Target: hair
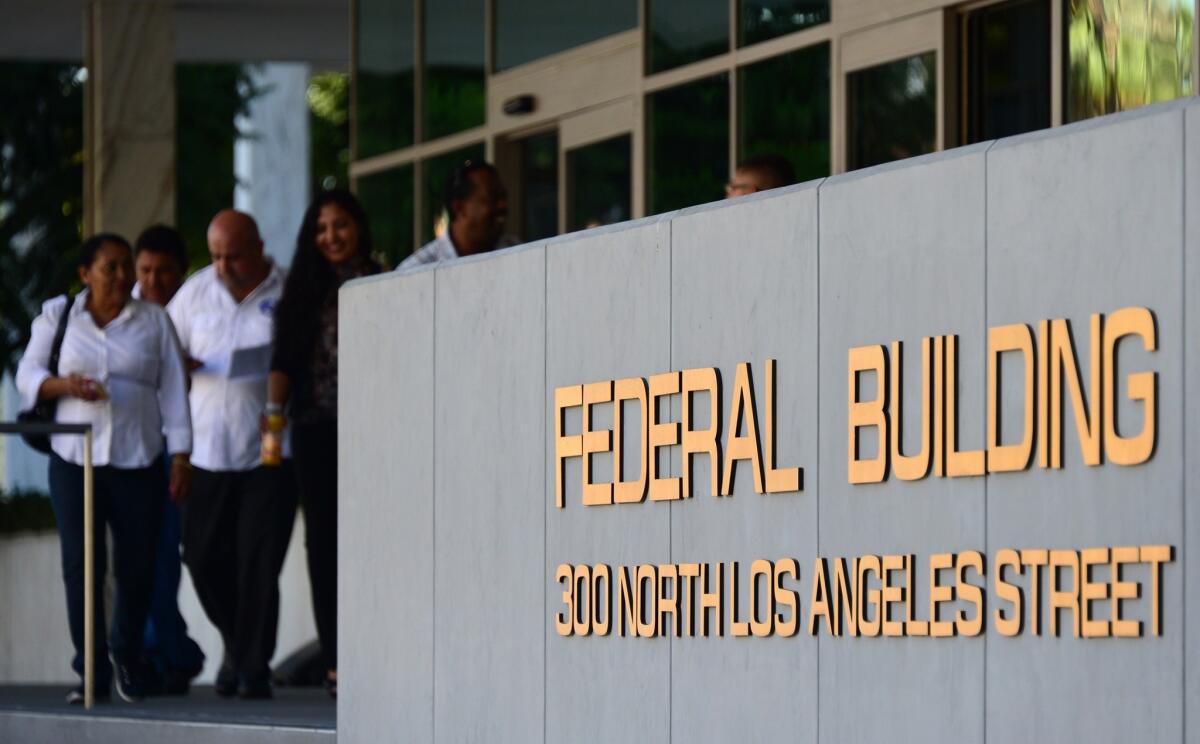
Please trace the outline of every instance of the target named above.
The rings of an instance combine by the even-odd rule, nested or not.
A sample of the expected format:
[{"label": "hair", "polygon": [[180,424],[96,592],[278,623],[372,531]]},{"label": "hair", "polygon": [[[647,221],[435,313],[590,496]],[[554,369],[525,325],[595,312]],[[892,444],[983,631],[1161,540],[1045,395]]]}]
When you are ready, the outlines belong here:
[{"label": "hair", "polygon": [[329,291],[334,288],[337,278],[333,267],[317,248],[316,241],[318,222],[322,208],[329,204],[335,204],[349,214],[358,227],[358,254],[367,264],[369,273],[377,273],[381,269],[371,256],[373,245],[367,214],[356,197],[348,191],[341,189],[333,189],[319,192],[305,212],[297,238],[296,249],[275,314],[275,342],[277,349],[283,348],[287,356],[303,355],[305,364],[317,337],[320,314]]},{"label": "hair", "polygon": [[765,175],[774,188],[790,185],[795,182],[795,175],[793,167],[789,160],[777,154],[763,153],[746,158],[737,165],[737,169],[753,170]]},{"label": "hair", "polygon": [[453,205],[455,201],[469,198],[474,191],[474,184],[470,177],[473,172],[489,172],[499,179],[499,174],[496,168],[488,162],[481,160],[467,160],[451,169],[443,188],[443,205],[451,222],[455,218],[455,213]]},{"label": "hair", "polygon": [[176,260],[182,273],[186,275],[189,264],[185,242],[181,233],[175,228],[162,224],[157,224],[145,229],[137,238],[134,245],[134,256],[140,255],[144,251],[167,255]]},{"label": "hair", "polygon": [[113,243],[123,247],[132,253],[132,248],[127,239],[117,233],[98,233],[84,240],[80,249],[77,266],[84,269],[90,268],[95,261],[97,253],[105,243]]}]

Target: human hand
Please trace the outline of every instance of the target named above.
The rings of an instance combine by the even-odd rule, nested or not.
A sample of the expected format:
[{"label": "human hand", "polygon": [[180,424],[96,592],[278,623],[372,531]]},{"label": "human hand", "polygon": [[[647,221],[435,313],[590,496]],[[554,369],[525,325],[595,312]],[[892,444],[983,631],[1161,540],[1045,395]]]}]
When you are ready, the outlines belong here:
[{"label": "human hand", "polygon": [[74,397],[91,402],[108,398],[107,392],[99,382],[83,375],[73,373],[62,379],[65,387],[65,394]]},{"label": "human hand", "polygon": [[192,468],[187,454],[181,453],[173,456],[170,474],[169,491],[172,501],[177,504],[181,504],[185,501],[190,490],[190,485],[192,474]]}]

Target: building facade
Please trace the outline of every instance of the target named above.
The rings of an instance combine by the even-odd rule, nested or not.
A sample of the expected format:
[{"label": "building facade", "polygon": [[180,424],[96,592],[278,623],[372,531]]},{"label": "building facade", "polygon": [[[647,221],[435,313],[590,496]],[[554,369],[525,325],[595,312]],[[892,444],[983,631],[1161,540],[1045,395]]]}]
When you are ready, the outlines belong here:
[{"label": "building facade", "polygon": [[960,3],[935,0],[587,0],[471,0],[449,3],[414,0],[357,0],[352,4],[353,136],[351,175],[374,220],[376,239],[390,259],[399,259],[430,238],[441,212],[440,189],[446,171],[461,160],[484,157],[497,163],[509,188],[510,228],[525,241],[719,199],[739,159],[765,151],[788,157],[801,181],[920,154],[1057,125],[1195,93],[1195,0],[1102,3],[1083,0],[1009,0]]}]

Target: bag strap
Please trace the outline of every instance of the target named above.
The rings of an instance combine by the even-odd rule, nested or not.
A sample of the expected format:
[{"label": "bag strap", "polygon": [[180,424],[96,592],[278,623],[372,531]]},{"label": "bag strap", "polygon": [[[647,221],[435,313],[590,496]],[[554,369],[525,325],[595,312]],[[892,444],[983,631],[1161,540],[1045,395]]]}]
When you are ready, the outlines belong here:
[{"label": "bag strap", "polygon": [[68,323],[70,313],[75,299],[74,295],[66,294],[66,304],[62,315],[59,320],[49,360],[49,370],[52,376],[58,377],[58,370],[60,353]]}]

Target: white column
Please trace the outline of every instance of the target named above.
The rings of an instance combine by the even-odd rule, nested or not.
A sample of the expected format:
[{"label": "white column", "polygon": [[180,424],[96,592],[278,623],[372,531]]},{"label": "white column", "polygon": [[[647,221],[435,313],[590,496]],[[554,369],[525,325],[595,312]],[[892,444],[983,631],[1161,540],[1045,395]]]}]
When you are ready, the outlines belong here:
[{"label": "white column", "polygon": [[270,63],[251,68],[254,82],[263,92],[250,103],[248,115],[239,119],[238,126],[243,135],[235,145],[234,169],[237,180],[234,199],[235,207],[254,216],[258,224],[268,253],[284,266],[290,264],[300,223],[310,198],[309,114],[306,99],[309,71],[308,64]]}]

